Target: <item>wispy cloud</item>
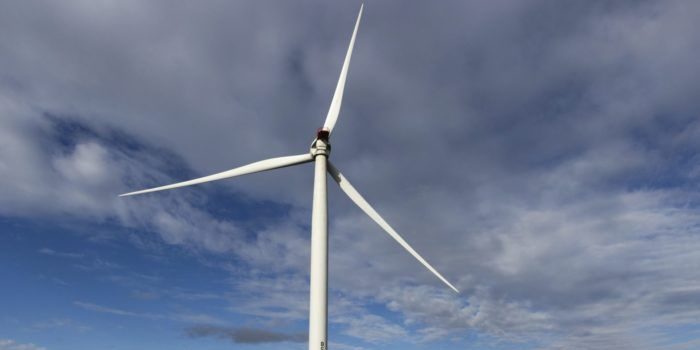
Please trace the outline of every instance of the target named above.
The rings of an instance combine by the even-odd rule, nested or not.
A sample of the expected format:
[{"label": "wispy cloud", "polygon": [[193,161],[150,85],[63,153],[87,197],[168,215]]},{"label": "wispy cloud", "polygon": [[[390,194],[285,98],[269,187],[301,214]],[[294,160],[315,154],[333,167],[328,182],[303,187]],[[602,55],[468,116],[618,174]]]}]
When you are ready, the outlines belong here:
[{"label": "wispy cloud", "polygon": [[31,328],[40,330],[55,329],[69,329],[74,330],[80,332],[84,332],[88,331],[92,329],[91,327],[83,324],[72,319],[66,318],[61,318],[59,319],[52,319],[44,321],[34,323]]},{"label": "wispy cloud", "polygon": [[46,247],[41,249],[38,252],[45,255],[60,257],[64,258],[79,259],[84,257],[84,254],[77,253],[61,252],[56,251]]},{"label": "wispy cloud", "polygon": [[107,270],[120,269],[123,267],[119,264],[102,259],[97,258],[89,262],[81,264],[77,264],[74,266],[81,270],[88,271]]},{"label": "wispy cloud", "polygon": [[146,318],[156,319],[157,318],[164,318],[164,316],[159,314],[134,312],[116,308],[107,307],[99,305],[93,303],[78,301],[74,301],[73,304],[77,306],[86,310],[122,316]]},{"label": "wispy cloud", "polygon": [[92,303],[79,301],[73,301],[74,305],[86,310],[120,316],[141,318],[150,319],[163,319],[173,321],[188,323],[203,323],[217,325],[225,325],[229,322],[225,321],[213,316],[200,313],[174,312],[175,313],[148,313],[138,312],[122,309],[104,306]]},{"label": "wispy cloud", "polygon": [[0,350],[46,350],[46,348],[35,345],[31,343],[19,343],[11,339],[0,339]]}]

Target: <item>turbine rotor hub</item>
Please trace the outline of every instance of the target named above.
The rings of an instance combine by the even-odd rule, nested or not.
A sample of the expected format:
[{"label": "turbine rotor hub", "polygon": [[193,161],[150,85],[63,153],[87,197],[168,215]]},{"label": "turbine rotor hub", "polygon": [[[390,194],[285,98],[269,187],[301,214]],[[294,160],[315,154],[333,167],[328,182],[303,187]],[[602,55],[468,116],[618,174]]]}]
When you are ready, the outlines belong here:
[{"label": "turbine rotor hub", "polygon": [[330,133],[330,129],[326,127],[322,127],[317,130],[316,137],[314,141],[312,142],[310,151],[311,155],[315,157],[318,155],[325,155],[327,158],[330,154],[331,146],[329,142]]},{"label": "turbine rotor hub", "polygon": [[328,143],[328,142],[330,135],[330,129],[326,127],[322,127],[317,129],[317,139],[320,139]]}]

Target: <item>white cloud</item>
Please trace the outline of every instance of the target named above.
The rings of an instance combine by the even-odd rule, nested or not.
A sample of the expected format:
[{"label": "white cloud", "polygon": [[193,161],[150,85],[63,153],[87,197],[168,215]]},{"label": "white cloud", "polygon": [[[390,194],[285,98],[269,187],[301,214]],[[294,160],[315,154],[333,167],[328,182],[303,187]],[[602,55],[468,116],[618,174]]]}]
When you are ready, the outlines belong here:
[{"label": "white cloud", "polygon": [[46,348],[35,345],[31,343],[22,344],[15,341],[11,339],[0,339],[0,350],[46,350]]},{"label": "white cloud", "polygon": [[74,305],[83,309],[100,313],[104,313],[113,315],[139,318],[167,320],[188,323],[220,325],[226,325],[228,322],[213,316],[201,313],[193,313],[181,312],[164,314],[166,313],[148,313],[138,312],[116,308],[100,305],[88,302],[78,301],[73,301]]},{"label": "white cloud", "polygon": [[335,318],[332,322],[342,324],[346,326],[343,332],[344,334],[375,343],[388,341],[405,340],[408,338],[408,333],[404,328],[399,325],[388,322],[386,319],[376,315],[366,314],[361,316],[354,314],[349,316]]}]

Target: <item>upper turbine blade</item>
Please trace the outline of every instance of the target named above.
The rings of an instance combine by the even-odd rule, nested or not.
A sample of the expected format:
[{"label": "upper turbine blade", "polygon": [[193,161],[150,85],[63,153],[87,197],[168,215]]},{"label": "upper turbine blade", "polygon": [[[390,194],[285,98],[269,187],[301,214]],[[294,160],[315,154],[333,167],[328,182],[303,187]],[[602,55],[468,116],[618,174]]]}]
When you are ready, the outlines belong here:
[{"label": "upper turbine blade", "polygon": [[340,188],[344,191],[353,202],[369,216],[393,238],[429,270],[453,290],[458,293],[460,292],[438,272],[423,258],[381,217],[373,208],[357,191],[341,173],[328,161],[328,171],[335,181],[339,184]]},{"label": "upper turbine blade", "polygon": [[324,128],[328,128],[332,133],[332,131],[337,121],[342,101],[346,78],[351,58],[356,35],[362,15],[363,7],[362,3],[356,22],[353,33],[345,59],[331,104],[324,124]]},{"label": "upper turbine blade", "polygon": [[215,174],[182,182],[164,186],[148,189],[122,194],[118,196],[128,196],[171,189],[181,187],[228,178],[247,174],[280,168],[295,165],[312,161],[313,157],[309,154],[298,155],[274,158],[260,161],[222,172]]}]

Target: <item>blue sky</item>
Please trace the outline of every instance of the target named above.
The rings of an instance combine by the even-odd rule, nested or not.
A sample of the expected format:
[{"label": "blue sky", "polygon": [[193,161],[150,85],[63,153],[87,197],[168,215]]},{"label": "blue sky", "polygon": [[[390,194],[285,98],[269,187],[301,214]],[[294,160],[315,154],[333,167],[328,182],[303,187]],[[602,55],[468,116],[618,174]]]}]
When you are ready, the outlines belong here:
[{"label": "blue sky", "polygon": [[[529,1],[366,2],[340,116],[334,135],[332,161],[406,240],[463,292],[457,296],[421,266],[329,183],[330,245],[329,339],[331,349],[694,349],[700,345],[700,159],[699,40],[695,30],[700,6],[692,1]],[[360,3],[221,1],[190,2],[78,1],[8,1],[0,4],[0,224],[0,350],[152,349],[304,349],[307,329],[309,242],[312,166],[306,165],[140,197],[118,198],[117,194],[213,173],[262,159],[306,152],[327,111]]]}]

